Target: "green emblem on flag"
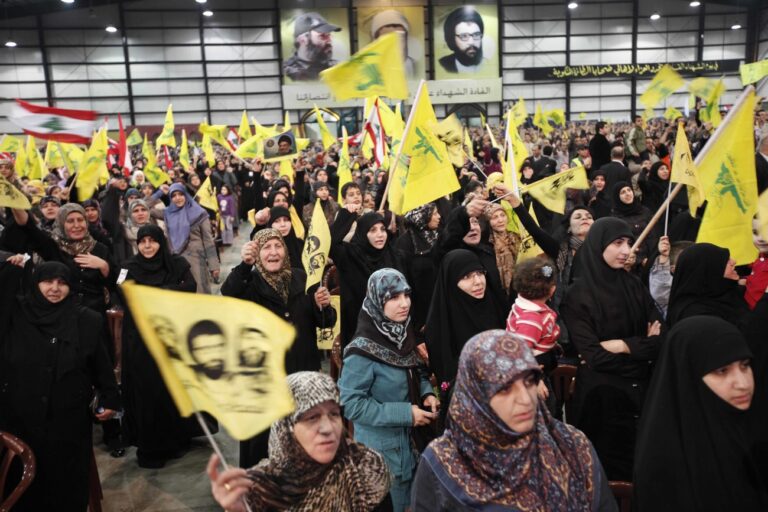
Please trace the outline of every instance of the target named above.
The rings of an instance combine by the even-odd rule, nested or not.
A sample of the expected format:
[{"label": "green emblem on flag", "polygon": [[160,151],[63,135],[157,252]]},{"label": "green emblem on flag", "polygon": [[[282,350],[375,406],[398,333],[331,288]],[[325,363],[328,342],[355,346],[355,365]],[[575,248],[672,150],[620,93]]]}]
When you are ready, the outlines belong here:
[{"label": "green emblem on flag", "polygon": [[60,117],[52,117],[40,126],[47,128],[51,132],[59,132],[64,130],[65,126],[61,122]]},{"label": "green emblem on flag", "polygon": [[383,86],[384,84],[381,74],[377,65],[365,61],[370,57],[372,58],[380,55],[376,52],[367,52],[355,55],[350,59],[350,64],[355,64],[361,67],[360,72],[366,77],[368,81],[357,84],[356,88],[359,92],[370,88],[374,86]]},{"label": "green emblem on flag", "polygon": [[425,157],[429,152],[433,155],[435,159],[442,163],[442,160],[433,146],[429,141],[428,135],[421,130],[421,127],[416,127],[415,132],[419,139],[419,142],[413,146],[413,150],[420,150],[420,154]]},{"label": "green emblem on flag", "polygon": [[[727,194],[731,194],[733,196],[737,206],[744,215],[747,211],[747,208],[742,199],[738,184],[734,179],[731,171],[724,161],[721,165],[721,169],[716,179],[714,184],[718,198],[722,202]],[[725,157],[730,161],[731,165],[735,164],[730,156]]]}]

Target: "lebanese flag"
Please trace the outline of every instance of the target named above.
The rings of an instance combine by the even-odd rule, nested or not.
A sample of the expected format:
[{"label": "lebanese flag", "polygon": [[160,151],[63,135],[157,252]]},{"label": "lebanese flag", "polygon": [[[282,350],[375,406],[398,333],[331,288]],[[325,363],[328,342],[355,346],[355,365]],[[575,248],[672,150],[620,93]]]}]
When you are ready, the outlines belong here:
[{"label": "lebanese flag", "polygon": [[165,145],[162,146],[164,153],[164,157],[166,168],[166,170],[171,169],[173,166],[173,161],[170,154],[168,147]]},{"label": "lebanese flag", "polygon": [[377,165],[381,166],[384,160],[386,153],[385,132],[381,120],[377,99],[365,123],[363,128],[373,143],[374,148],[373,152],[376,160]]},{"label": "lebanese flag", "polygon": [[10,121],[21,128],[23,132],[36,138],[69,143],[89,144],[96,125],[97,112],[80,110],[65,109],[35,105],[16,98],[16,103],[12,107],[9,116]]},{"label": "lebanese flag", "polygon": [[121,115],[118,113],[119,134],[118,149],[118,164],[121,168],[125,176],[127,177],[131,175],[132,165],[127,153],[127,149],[126,136],[123,125]]},{"label": "lebanese flag", "polygon": [[233,128],[229,128],[229,131],[226,139],[233,152],[237,150],[239,146],[239,136]]}]

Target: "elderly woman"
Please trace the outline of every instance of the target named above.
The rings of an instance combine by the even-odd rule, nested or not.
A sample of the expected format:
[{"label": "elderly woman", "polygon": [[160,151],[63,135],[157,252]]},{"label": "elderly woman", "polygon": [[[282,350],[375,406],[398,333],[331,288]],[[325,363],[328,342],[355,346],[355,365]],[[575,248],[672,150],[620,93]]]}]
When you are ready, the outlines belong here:
[{"label": "elderly woman", "polygon": [[13,510],[23,512],[49,510],[85,511],[88,503],[88,478],[91,461],[93,418],[90,406],[96,389],[98,397],[97,419],[107,420],[121,407],[116,381],[101,336],[106,332],[102,316],[77,303],[71,269],[61,262],[46,262],[39,265],[32,274],[31,283],[21,280],[23,270],[13,265],[22,265],[22,255],[17,255],[0,265],[0,286],[3,290],[0,306],[0,429],[22,438],[32,448],[37,464],[34,480]]},{"label": "elderly woman", "polygon": [[344,435],[338,390],[329,376],[315,372],[299,372],[288,376],[288,384],[296,405],[295,412],[272,425],[269,440],[269,457],[250,469],[229,469],[220,473],[217,469],[219,458],[213,454],[207,468],[213,495],[221,507],[231,512],[245,512],[247,503],[254,511],[291,510],[360,512],[392,509],[388,496],[390,477],[385,461],[381,455],[359,443],[349,441]]},{"label": "elderly woman", "polygon": [[[761,457],[757,432],[764,432],[766,426],[757,413],[760,391],[756,389],[752,366],[752,354],[740,332],[726,320],[711,316],[693,316],[680,321],[672,328],[664,345],[650,385],[638,435],[634,476],[635,493],[633,505],[637,511],[682,510],[712,511],[729,510],[768,510],[768,488],[760,470],[765,464]],[[756,371],[765,371],[764,367],[757,366]]]},{"label": "elderly woman", "polygon": [[493,245],[496,258],[497,267],[501,278],[503,289],[509,293],[511,289],[512,282],[514,278],[514,270],[521,243],[521,238],[518,233],[507,230],[509,219],[507,213],[502,205],[496,203],[490,205],[485,215],[490,227],[490,233],[489,242]]},{"label": "elderly woman", "polygon": [[465,346],[461,356],[458,376],[448,415],[448,429],[429,445],[422,456],[413,486],[412,512],[488,510],[499,511],[541,510],[554,511],[613,511],[618,509],[596,453],[585,435],[573,427],[553,419],[546,408],[538,402],[537,387],[542,372],[525,341],[513,334],[500,330],[491,330],[475,335]]},{"label": "elderly woman", "polygon": [[188,194],[184,185],[180,183],[174,183],[169,190],[171,203],[163,212],[171,250],[173,254],[178,254],[184,257],[190,263],[191,270],[197,284],[197,292],[211,294],[210,276],[217,280],[220,272],[220,264],[207,212]]},{"label": "elderly woman", "polygon": [[393,476],[391,495],[395,512],[402,512],[407,508],[416,459],[412,450],[412,427],[427,426],[436,419],[439,403],[427,378],[427,371],[415,351],[416,341],[410,321],[410,288],[403,275],[394,269],[384,268],[373,273],[368,280],[367,293],[360,311],[355,336],[344,352],[344,361],[339,385],[344,414],[354,425],[355,440],[382,453]]}]

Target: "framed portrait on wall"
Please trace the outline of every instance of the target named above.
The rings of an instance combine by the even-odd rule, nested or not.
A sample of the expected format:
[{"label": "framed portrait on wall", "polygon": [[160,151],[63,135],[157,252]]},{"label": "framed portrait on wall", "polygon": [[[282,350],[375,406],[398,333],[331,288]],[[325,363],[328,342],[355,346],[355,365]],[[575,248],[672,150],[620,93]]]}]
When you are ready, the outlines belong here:
[{"label": "framed portrait on wall", "polygon": [[357,33],[358,47],[362,48],[383,35],[395,31],[402,33],[403,57],[408,82],[417,81],[425,76],[425,45],[424,22],[424,6],[388,7],[358,7],[357,12]]},{"label": "framed portrait on wall", "polygon": [[436,80],[476,79],[499,77],[498,20],[498,9],[495,5],[472,5],[434,6],[432,23],[434,47],[433,64]]}]

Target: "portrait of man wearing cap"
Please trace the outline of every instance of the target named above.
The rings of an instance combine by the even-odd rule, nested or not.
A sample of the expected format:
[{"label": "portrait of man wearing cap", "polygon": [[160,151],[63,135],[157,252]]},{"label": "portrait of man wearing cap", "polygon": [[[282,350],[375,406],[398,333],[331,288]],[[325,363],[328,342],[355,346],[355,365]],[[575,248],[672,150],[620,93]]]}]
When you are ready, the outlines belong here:
[{"label": "portrait of man wearing cap", "polygon": [[320,72],[336,64],[338,62],[333,59],[333,45],[331,33],[340,31],[341,27],[331,24],[320,14],[316,12],[300,14],[295,20],[293,27],[294,54],[283,63],[283,74],[293,80],[300,81],[318,80]]},{"label": "portrait of man wearing cap", "polygon": [[483,54],[483,39],[485,28],[483,19],[476,9],[470,6],[463,6],[452,11],[446,18],[443,26],[445,43],[452,53],[439,59],[439,64],[446,73],[476,73],[487,58]]},{"label": "portrait of man wearing cap", "polygon": [[376,13],[371,19],[371,39],[375,40],[384,35],[391,32],[398,32],[402,34],[401,41],[403,58],[406,72],[409,77],[414,76],[416,65],[415,60],[408,55],[408,37],[410,30],[410,26],[408,21],[404,14],[396,10],[388,9]]}]

